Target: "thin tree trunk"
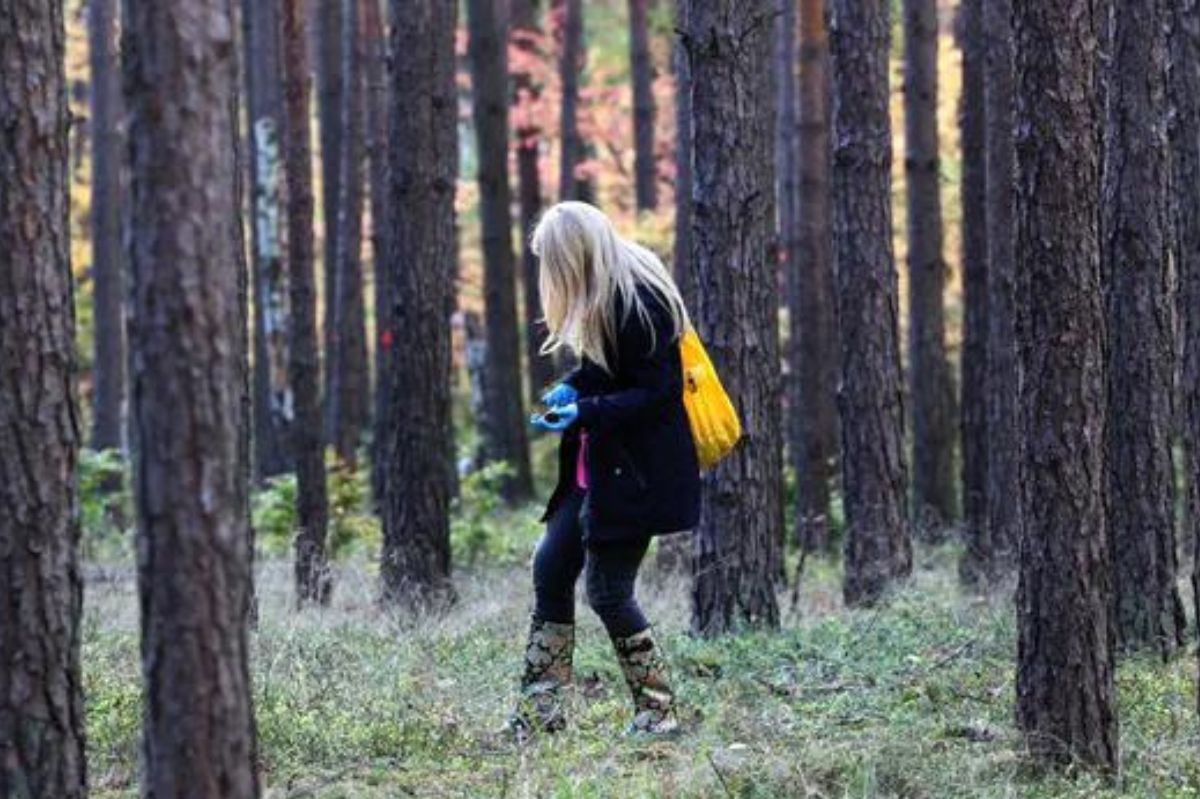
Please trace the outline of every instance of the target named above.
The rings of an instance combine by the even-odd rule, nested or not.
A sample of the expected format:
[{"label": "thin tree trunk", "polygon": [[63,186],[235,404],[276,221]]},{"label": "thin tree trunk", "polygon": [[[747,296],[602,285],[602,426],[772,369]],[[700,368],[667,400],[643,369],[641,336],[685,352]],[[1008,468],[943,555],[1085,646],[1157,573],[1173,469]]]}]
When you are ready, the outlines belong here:
[{"label": "thin tree trunk", "polygon": [[508,115],[506,37],[496,14],[496,0],[470,0],[467,4],[469,35],[468,50],[471,68],[473,118],[479,153],[477,178],[480,192],[487,343],[487,378],[484,385],[487,411],[481,424],[483,460],[508,464],[513,473],[502,482],[502,493],[512,503],[523,501],[533,495],[522,390],[515,285],[515,265],[512,244],[511,193],[508,174]]},{"label": "thin tree trunk", "polygon": [[339,95],[342,102],[341,121],[342,147],[338,154],[340,164],[336,269],[331,303],[335,314],[335,336],[328,349],[335,353],[330,366],[333,371],[328,401],[333,422],[333,444],[340,460],[353,467],[369,415],[370,389],[365,332],[362,266],[362,233],[364,197],[365,112],[362,27],[359,12],[359,0],[340,0],[342,7],[342,87]]},{"label": "thin tree trunk", "polygon": [[834,475],[838,449],[836,390],[838,384],[836,298],[834,286],[831,222],[829,50],[825,18],[826,0],[802,0],[799,17],[799,101],[796,146],[799,157],[799,184],[797,202],[797,238],[789,288],[792,371],[791,394],[795,428],[792,433],[794,463],[797,474],[797,541],[809,551],[830,549],[830,481]]},{"label": "thin tree trunk", "polygon": [[1179,317],[1182,323],[1181,338],[1183,343],[1181,377],[1182,428],[1185,445],[1183,454],[1188,496],[1183,540],[1193,542],[1193,590],[1196,618],[1200,618],[1200,136],[1196,135],[1200,127],[1200,1],[1182,0],[1171,6],[1170,27],[1169,85],[1172,107],[1171,146],[1172,192],[1179,289]]},{"label": "thin tree trunk", "polygon": [[279,136],[282,126],[282,79],[279,48],[279,0],[244,0],[243,11],[251,181],[252,251],[254,299],[254,434],[256,474],[259,479],[280,475],[292,466],[288,443],[293,409],[293,399],[287,372],[288,357],[289,315],[282,233],[282,165]]},{"label": "thin tree trunk", "polygon": [[531,61],[545,59],[543,32],[538,20],[539,4],[536,0],[512,0],[509,47],[520,53],[522,61],[511,73],[513,88],[512,108],[519,187],[520,222],[522,261],[521,269],[524,306],[525,344],[530,398],[535,401],[554,379],[554,366],[552,358],[540,354],[540,348],[546,334],[538,286],[538,263],[530,245],[530,236],[543,207],[540,168],[540,152],[544,137],[537,108],[542,88],[536,81],[530,69]]},{"label": "thin tree trunk", "polygon": [[94,375],[92,447],[96,449],[122,449],[124,445],[125,361],[124,297],[124,262],[121,243],[122,210],[124,203],[122,181],[123,145],[120,124],[122,110],[117,42],[118,16],[115,0],[88,0],[89,65],[91,70],[92,200],[91,224],[94,288]]},{"label": "thin tree trunk", "polygon": [[390,101],[391,138],[390,159],[390,226],[395,255],[388,258],[389,286],[394,293],[388,327],[405,332],[405,341],[388,349],[388,372],[406,376],[403,387],[389,381],[386,408],[390,421],[385,449],[388,475],[383,511],[382,595],[385,603],[410,605],[441,601],[450,594],[449,502],[452,491],[451,449],[450,344],[449,318],[454,304],[455,224],[454,199],[458,155],[454,41],[457,5],[434,0],[392,0],[392,48],[394,68]]},{"label": "thin tree trunk", "polygon": [[325,549],[328,509],[321,407],[314,282],[313,207],[309,97],[310,83],[307,52],[308,42],[305,0],[283,0],[282,33],[285,86],[285,151],[290,278],[289,288],[292,316],[289,369],[295,404],[292,445],[297,477],[297,513],[298,529],[295,541],[295,572],[298,603],[328,602],[331,587]]},{"label": "thin tree trunk", "polygon": [[703,517],[694,539],[692,629],[707,636],[725,633],[742,624],[773,627],[779,623],[774,583],[781,572],[783,529],[781,392],[776,261],[773,149],[774,120],[771,54],[773,4],[768,0],[717,0],[692,7],[688,35],[691,54],[695,165],[694,265],[698,289],[698,324],[728,391],[737,399],[747,435],[737,450],[704,478]]},{"label": "thin tree trunk", "polygon": [[987,406],[988,402],[988,276],[986,140],[985,94],[987,83],[983,12],[984,0],[964,0],[958,21],[958,35],[962,57],[962,91],[959,114],[962,160],[962,255],[964,320],[961,365],[961,400],[962,472],[965,545],[959,571],[964,583],[971,586],[990,584],[995,573],[994,552],[987,520],[988,460]]},{"label": "thin tree trunk", "polygon": [[1013,3],[1016,62],[1017,200],[1018,336],[1023,378],[1021,383],[1022,485],[1025,514],[1018,597],[1017,717],[1034,755],[1051,761],[1088,763],[1115,769],[1118,759],[1111,614],[1111,566],[1105,516],[1105,381],[1102,343],[1104,316],[1098,231],[1100,212],[1098,127],[1101,118],[1096,96],[1097,24],[1091,0],[1046,3],[1041,0],[1017,0]]},{"label": "thin tree trunk", "polygon": [[1109,334],[1108,397],[1109,532],[1113,553],[1118,643],[1125,648],[1155,647],[1167,658],[1184,642],[1186,618],[1177,586],[1174,471],[1172,460],[1175,328],[1170,285],[1170,228],[1166,78],[1166,0],[1130,0],[1114,18],[1113,58],[1108,67],[1107,145],[1104,174],[1104,256],[1109,277],[1107,329]]},{"label": "thin tree trunk", "polygon": [[79,657],[82,584],[78,564],[79,525],[76,474],[79,438],[68,214],[68,107],[64,70],[64,20],[62,3],[0,0],[0,67],[5,75],[24,78],[0,82],[0,486],[0,665],[0,796],[82,798],[87,792],[84,739],[84,711]]},{"label": "thin tree trunk", "polygon": [[630,56],[634,111],[635,174],[635,195],[638,209],[644,211],[657,209],[657,170],[655,152],[655,104],[652,87],[655,75],[650,47],[647,14],[650,0],[628,0]]},{"label": "thin tree trunk", "polygon": [[833,80],[833,230],[841,330],[841,383],[839,398],[846,525],[844,594],[847,604],[871,604],[912,570],[912,551],[907,509],[908,476],[904,450],[904,417],[898,336],[897,277],[892,248],[891,181],[891,138],[888,79],[890,16],[888,0],[831,0],[829,19]]},{"label": "thin tree trunk", "polygon": [[1014,88],[1014,49],[1012,25],[1012,0],[983,0],[987,78],[985,87],[987,228],[988,358],[987,393],[987,523],[993,568],[998,574],[1015,563],[1023,526],[1020,468],[1022,440],[1020,434],[1019,386],[1021,377],[1016,338],[1015,181],[1016,155],[1013,138]]},{"label": "thin tree trunk", "polygon": [[238,80],[233,5],[229,0],[175,2],[127,0],[126,82],[131,114],[132,227],[129,240],[132,287],[130,334],[133,419],[138,444],[135,473],[142,631],[141,648],[145,691],[142,795],[157,797],[256,797],[259,792],[247,639],[251,584],[245,435],[246,407],[244,268],[240,246],[237,120],[234,108]]},{"label": "thin tree trunk", "polygon": [[937,0],[904,0],[904,87],[909,279],[909,390],[912,400],[914,513],[918,531],[936,540],[957,515],[954,475],[954,389],[946,356],[944,308],[946,269],[942,251],[942,220],[940,194],[940,161],[937,126],[938,68],[937,48],[938,38]]},{"label": "thin tree trunk", "polygon": [[562,98],[561,102],[559,200],[587,200],[579,194],[582,180],[576,176],[576,167],[584,155],[584,144],[580,136],[578,126],[579,78],[586,61],[583,36],[583,9],[582,0],[554,0],[554,14],[560,49],[560,78]]},{"label": "thin tree trunk", "polygon": [[382,444],[390,437],[387,428],[390,423],[383,406],[390,392],[385,386],[389,376],[386,369],[387,351],[395,341],[395,332],[388,325],[392,295],[387,284],[390,240],[390,200],[388,156],[389,138],[386,28],[380,0],[363,0],[365,76],[367,86],[368,145],[375,318],[374,358],[375,362],[374,405],[372,432],[372,496],[376,505],[380,506],[385,490],[386,472],[384,468],[385,456]]},{"label": "thin tree trunk", "polygon": [[323,414],[326,441],[335,441],[337,427],[334,402],[328,401],[334,394],[335,375],[341,374],[337,356],[338,316],[335,299],[339,266],[339,230],[341,215],[344,119],[343,90],[343,47],[342,0],[308,0],[314,24],[310,37],[315,47],[315,63],[319,158],[321,170],[321,214],[323,222],[323,254],[321,260],[323,287],[319,307],[323,306],[322,337],[324,351],[323,394],[326,399]]}]

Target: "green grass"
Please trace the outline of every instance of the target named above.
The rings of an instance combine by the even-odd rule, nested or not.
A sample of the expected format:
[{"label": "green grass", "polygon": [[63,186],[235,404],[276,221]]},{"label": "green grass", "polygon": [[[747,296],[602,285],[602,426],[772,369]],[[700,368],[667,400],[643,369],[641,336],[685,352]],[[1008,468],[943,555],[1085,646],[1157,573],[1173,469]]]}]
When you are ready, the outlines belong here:
[{"label": "green grass", "polygon": [[[1195,797],[1200,791],[1200,739],[1194,701],[1194,661],[1129,660],[1119,670],[1123,763],[1120,779],[1110,786],[1087,774],[1041,774],[1029,765],[1012,724],[1014,628],[1010,601],[962,596],[953,582],[953,551],[924,552],[914,582],[881,610],[847,612],[840,607],[836,566],[812,561],[797,607],[787,607],[779,634],[749,633],[709,642],[687,636],[687,584],[647,575],[639,589],[669,655],[688,733],[675,742],[629,742],[618,736],[630,708],[603,630],[583,604],[571,729],[521,749],[497,733],[512,700],[529,606],[529,577],[522,566],[481,568],[458,576],[460,600],[449,614],[415,619],[393,617],[375,606],[375,576],[371,564],[341,565],[333,606],[326,611],[293,612],[287,562],[271,560],[260,569],[261,625],[253,640],[253,672],[263,775],[269,797],[930,797]],[[140,705],[136,597],[131,574],[113,569],[89,583],[85,613],[84,664],[94,796],[135,796]]]}]

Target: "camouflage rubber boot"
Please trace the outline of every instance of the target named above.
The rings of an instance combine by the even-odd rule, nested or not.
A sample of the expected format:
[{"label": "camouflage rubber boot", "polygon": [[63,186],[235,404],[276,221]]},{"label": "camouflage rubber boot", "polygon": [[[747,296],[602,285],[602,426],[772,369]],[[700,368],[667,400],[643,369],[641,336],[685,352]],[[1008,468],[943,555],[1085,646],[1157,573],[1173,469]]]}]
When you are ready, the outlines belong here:
[{"label": "camouflage rubber boot", "polygon": [[533,618],[525,654],[525,668],[521,683],[521,697],[517,709],[508,720],[507,728],[521,740],[525,740],[536,730],[555,732],[566,726],[563,691],[571,683],[575,625],[544,621]]},{"label": "camouflage rubber boot", "polygon": [[673,691],[668,683],[665,662],[648,629],[627,638],[614,638],[613,641],[624,676],[632,694],[635,710],[634,718],[625,730],[626,735],[646,734],[655,735],[672,735],[680,729],[675,712],[675,699]]}]

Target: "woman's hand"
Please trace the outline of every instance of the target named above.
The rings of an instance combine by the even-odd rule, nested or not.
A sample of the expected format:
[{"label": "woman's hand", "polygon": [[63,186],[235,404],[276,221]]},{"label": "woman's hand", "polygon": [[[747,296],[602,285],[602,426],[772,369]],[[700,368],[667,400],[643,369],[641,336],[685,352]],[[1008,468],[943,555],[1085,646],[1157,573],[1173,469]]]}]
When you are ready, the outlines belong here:
[{"label": "woman's hand", "polygon": [[559,432],[564,431],[578,419],[578,406],[573,402],[569,404],[553,407],[544,414],[533,414],[530,418],[531,424],[543,430]]},{"label": "woman's hand", "polygon": [[565,406],[576,402],[578,398],[578,391],[568,383],[560,382],[544,393],[541,398],[542,403],[547,406],[552,408],[560,406]]}]

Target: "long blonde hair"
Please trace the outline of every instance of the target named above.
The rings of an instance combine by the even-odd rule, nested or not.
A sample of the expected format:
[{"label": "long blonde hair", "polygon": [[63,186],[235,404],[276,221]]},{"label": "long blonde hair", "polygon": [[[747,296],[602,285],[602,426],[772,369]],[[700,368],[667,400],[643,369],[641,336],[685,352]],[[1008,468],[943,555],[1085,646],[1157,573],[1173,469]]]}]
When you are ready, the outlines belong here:
[{"label": "long blonde hair", "polygon": [[605,354],[605,342],[614,342],[624,318],[616,319],[616,299],[620,297],[626,318],[631,311],[636,312],[650,330],[653,346],[655,333],[648,311],[637,290],[641,284],[654,290],[671,316],[675,339],[691,325],[679,290],[661,260],[648,249],[620,236],[608,218],[597,208],[583,202],[564,202],[551,207],[541,219],[532,236],[532,251],[540,258],[539,291],[549,335],[541,348],[542,354],[549,354],[565,346],[591,360],[610,373],[612,369]]}]

